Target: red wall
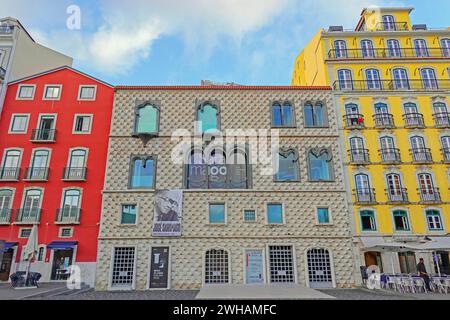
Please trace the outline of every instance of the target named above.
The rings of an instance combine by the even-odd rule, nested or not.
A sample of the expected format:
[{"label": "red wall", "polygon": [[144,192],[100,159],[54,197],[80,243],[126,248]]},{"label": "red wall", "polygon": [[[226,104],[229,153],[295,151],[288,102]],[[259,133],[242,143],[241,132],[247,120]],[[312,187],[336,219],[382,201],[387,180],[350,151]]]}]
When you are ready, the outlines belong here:
[{"label": "red wall", "polygon": [[[23,148],[20,178],[19,182],[0,182],[0,188],[5,187],[15,188],[15,193],[12,209],[22,208],[23,189],[27,187],[44,187],[41,221],[38,234],[39,244],[48,244],[53,241],[78,241],[76,262],[96,262],[98,232],[101,213],[101,192],[103,188],[110,125],[114,94],[113,88],[70,69],[66,68],[61,70],[24,81],[20,83],[9,85],[0,122],[0,162],[6,148]],[[74,228],[73,238],[66,239],[57,238],[61,225],[55,225],[56,210],[60,208],[63,195],[63,188],[78,187],[83,189],[81,201],[81,219],[79,225],[69,226]],[[62,173],[67,164],[70,149],[77,147],[88,148],[87,169],[87,182],[62,182]],[[51,148],[50,168],[48,182],[28,182],[24,181],[25,168],[29,167],[33,148]],[[44,144],[30,143],[31,131],[37,128],[39,114],[57,114],[56,127],[56,143]],[[27,135],[8,134],[12,113],[30,113]],[[73,135],[72,131],[75,114],[93,114],[92,130],[90,135]],[[17,259],[19,259],[22,245],[26,244],[26,239],[18,239],[19,229],[24,225],[16,225],[4,226],[0,225],[0,239],[9,242],[20,242]],[[63,84],[61,100],[57,101],[42,101],[45,84]],[[36,84],[34,101],[16,101],[16,96],[19,84]],[[96,101],[77,101],[79,87],[81,85],[97,85]],[[51,250],[47,250],[47,260]],[[13,211],[12,220],[17,212]]]}]

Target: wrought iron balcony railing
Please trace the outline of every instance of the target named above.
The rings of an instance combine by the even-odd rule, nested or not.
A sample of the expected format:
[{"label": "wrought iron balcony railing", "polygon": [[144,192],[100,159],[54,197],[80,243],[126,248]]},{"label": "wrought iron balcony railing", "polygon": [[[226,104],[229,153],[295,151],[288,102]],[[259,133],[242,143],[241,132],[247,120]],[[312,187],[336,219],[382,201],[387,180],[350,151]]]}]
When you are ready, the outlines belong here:
[{"label": "wrought iron balcony railing", "polygon": [[388,198],[388,202],[391,203],[409,203],[408,195],[407,190],[406,188],[390,188],[385,190]]},{"label": "wrought iron balcony railing", "polygon": [[59,224],[79,224],[80,222],[81,213],[81,209],[76,207],[69,207],[71,208],[66,208],[58,209],[56,215],[55,222]]},{"label": "wrought iron balcony railing", "polygon": [[404,114],[403,117],[406,129],[407,128],[423,128],[425,127],[424,118],[423,114],[417,113],[407,113],[409,114]]},{"label": "wrought iron balcony railing", "polygon": [[32,132],[31,141],[34,142],[41,142],[50,143],[55,142],[56,132],[56,130],[52,129],[34,129]]},{"label": "wrought iron balcony railing", "polygon": [[26,224],[36,224],[40,223],[40,221],[42,210],[41,208],[20,208],[22,209],[17,209],[17,213],[15,219],[15,223]]},{"label": "wrought iron balcony railing", "polygon": [[417,148],[415,149],[410,149],[410,152],[414,163],[429,163],[433,162],[431,151],[431,149],[427,148]]},{"label": "wrought iron balcony railing", "polygon": [[441,202],[441,198],[440,193],[438,188],[429,188],[425,189],[418,189],[419,195],[422,203],[429,203],[427,204],[434,203],[439,203]]},{"label": "wrought iron balcony railing", "polygon": [[7,208],[0,208],[0,224],[10,224],[11,222],[11,216],[12,210]]},{"label": "wrought iron balcony railing", "polygon": [[443,156],[445,164],[446,163],[450,163],[450,148],[443,148],[442,151]]},{"label": "wrought iron balcony railing", "polygon": [[440,48],[423,48],[419,49],[411,48],[392,48],[354,49],[331,49],[328,53],[328,60],[359,59],[392,59],[415,58],[441,58],[450,57],[450,48]]},{"label": "wrought iron balcony railing", "polygon": [[35,167],[33,168],[28,168],[26,169],[25,178],[26,180],[39,181],[45,181],[48,179],[49,169],[50,168],[39,168]]},{"label": "wrought iron balcony railing", "polygon": [[394,117],[392,114],[386,113],[378,113],[373,116],[374,121],[376,129],[377,128],[384,129],[391,128],[395,128]]},{"label": "wrought iron balcony railing", "polygon": [[375,29],[377,31],[409,31],[408,23],[406,22],[390,22],[388,23],[384,22],[380,22],[376,24]]},{"label": "wrought iron balcony railing", "polygon": [[63,176],[62,178],[63,180],[74,181],[84,181],[86,180],[87,168],[85,167],[67,167],[69,168],[64,168],[63,172]]},{"label": "wrought iron balcony railing", "polygon": [[383,149],[380,149],[379,152],[381,160],[382,163],[387,164],[391,164],[400,163],[401,161],[401,159],[400,150],[395,148],[387,148]]},{"label": "wrought iron balcony railing", "polygon": [[20,168],[16,167],[13,168],[9,167],[0,167],[0,181],[15,181],[19,180]]},{"label": "wrought iron balcony railing", "polygon": [[354,164],[366,164],[370,163],[369,152],[369,150],[367,149],[350,149],[348,152],[350,158],[350,162]]},{"label": "wrought iron balcony railing", "polygon": [[395,80],[392,79],[388,80],[339,80],[334,82],[333,87],[335,91],[412,91],[436,91],[444,89],[446,90],[450,89],[450,80],[446,79],[415,80],[409,79],[401,79]]},{"label": "wrought iron balcony railing", "polygon": [[365,127],[364,118],[365,117],[361,114],[350,114],[344,116],[345,128],[348,129],[361,129]]},{"label": "wrought iron balcony railing", "polygon": [[437,113],[433,115],[434,120],[437,128],[450,128],[450,113],[446,112],[441,112],[443,113]]},{"label": "wrought iron balcony railing", "polygon": [[355,200],[356,198],[356,203],[361,204],[369,204],[376,203],[376,199],[374,189],[366,188],[362,188],[358,189],[355,189],[354,192]]}]

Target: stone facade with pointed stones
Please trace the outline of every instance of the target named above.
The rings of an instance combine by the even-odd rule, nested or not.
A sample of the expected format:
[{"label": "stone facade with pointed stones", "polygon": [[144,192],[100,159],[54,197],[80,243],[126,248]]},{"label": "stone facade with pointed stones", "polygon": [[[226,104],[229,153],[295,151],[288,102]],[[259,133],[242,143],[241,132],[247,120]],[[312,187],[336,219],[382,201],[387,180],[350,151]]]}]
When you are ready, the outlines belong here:
[{"label": "stone facade with pointed stones", "polygon": [[[96,290],[145,290],[153,288],[197,289],[207,284],[280,283],[295,283],[316,288],[329,287],[348,288],[354,285],[355,269],[353,262],[352,244],[337,125],[331,91],[327,88],[213,86],[201,87],[117,87],[116,92],[109,148],[99,241]],[[235,185],[225,183],[217,188],[212,184],[193,188],[186,165],[173,163],[170,155],[179,141],[171,138],[174,131],[181,128],[194,132],[197,114],[205,106],[216,110],[218,129],[270,130],[287,120],[289,128],[279,128],[279,143],[284,157],[292,157],[293,166],[298,169],[296,176],[289,176],[289,172],[277,180],[274,175],[261,175],[262,164],[256,163],[246,166],[240,177],[248,177]],[[152,233],[156,190],[183,190],[182,237],[153,237]],[[136,132],[143,129],[137,123],[152,112],[142,112],[136,107],[147,105],[155,110],[157,132],[140,139]],[[134,188],[131,175],[141,174],[150,170],[151,177],[147,181],[149,188]],[[329,179],[315,181],[317,161],[324,158],[328,166]],[[248,136],[244,158],[257,151]],[[312,125],[309,110],[322,113],[318,116],[319,126]],[[136,171],[136,158],[141,163],[151,159],[147,166]]]}]

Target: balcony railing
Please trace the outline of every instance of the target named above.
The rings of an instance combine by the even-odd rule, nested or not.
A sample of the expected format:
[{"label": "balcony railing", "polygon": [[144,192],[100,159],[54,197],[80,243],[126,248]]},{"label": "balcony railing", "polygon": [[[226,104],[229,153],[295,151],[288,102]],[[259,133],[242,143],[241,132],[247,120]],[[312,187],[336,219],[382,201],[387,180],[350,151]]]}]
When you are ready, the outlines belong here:
[{"label": "balcony railing", "polygon": [[446,163],[450,163],[450,148],[443,148],[442,151],[443,156],[445,164]]},{"label": "balcony railing", "polygon": [[364,116],[361,114],[350,114],[344,116],[345,128],[348,129],[361,129],[365,127],[364,120]]},{"label": "balcony railing", "polygon": [[446,112],[442,112],[444,113],[437,113],[433,115],[436,127],[441,128],[450,128],[450,113]]},{"label": "balcony railing", "polygon": [[70,208],[65,208],[59,209],[57,210],[55,222],[59,224],[80,224],[81,208],[72,207]]},{"label": "balcony railing", "polygon": [[10,224],[11,222],[11,215],[12,211],[11,209],[3,208],[1,209],[0,210],[0,224]]},{"label": "balcony railing", "polygon": [[409,203],[407,189],[403,188],[393,188],[391,189],[387,189],[386,192],[388,198],[388,202],[391,203]]},{"label": "balcony railing", "polygon": [[363,80],[339,80],[334,82],[333,86],[334,90],[341,91],[412,91],[435,91],[444,89],[446,90],[450,89],[450,80],[446,79],[433,80],[421,80],[403,79],[395,80],[392,79],[388,80],[375,80],[371,81]]},{"label": "balcony railing", "polygon": [[32,132],[31,142],[43,142],[47,143],[51,142],[55,142],[56,130],[52,129],[34,129]]},{"label": "balcony railing", "polygon": [[418,189],[419,195],[422,203],[440,203],[441,201],[440,193],[438,188],[430,188],[426,189]]},{"label": "balcony railing", "polygon": [[369,153],[368,149],[350,149],[348,152],[350,158],[350,162],[354,164],[366,164],[370,163]]},{"label": "balcony railing", "polygon": [[410,154],[411,152],[412,158],[414,163],[429,163],[433,162],[431,151],[431,149],[427,148],[417,148],[415,149],[410,149]]},{"label": "balcony railing", "polygon": [[407,128],[425,128],[424,117],[422,114],[418,113],[407,113],[409,114],[404,114],[403,117],[406,129]]},{"label": "balcony railing", "polygon": [[14,167],[16,168],[6,167],[0,167],[0,181],[16,181],[19,179],[20,169],[21,168]]},{"label": "balcony railing", "polygon": [[384,22],[380,22],[376,24],[375,29],[377,31],[409,31],[408,23],[406,22],[390,22],[388,23]]},{"label": "balcony railing", "polygon": [[42,210],[39,208],[23,208],[21,209],[17,209],[17,213],[16,215],[15,222],[21,224],[36,224],[40,223],[40,221]]},{"label": "balcony railing", "polygon": [[48,178],[49,168],[39,168],[36,167],[32,168],[27,168],[26,171],[25,178],[26,180],[37,181],[46,181]]},{"label": "balcony railing", "polygon": [[85,181],[86,179],[87,168],[83,167],[77,168],[79,167],[70,167],[68,168],[64,168],[63,172],[63,176],[62,178],[63,180],[74,181]]},{"label": "balcony railing", "polygon": [[396,163],[400,163],[401,161],[401,159],[400,150],[395,148],[387,148],[385,149],[380,149],[379,154],[380,152],[381,161],[382,163],[387,164]]},{"label": "balcony railing", "polygon": [[362,189],[356,189],[354,190],[354,194],[356,201],[356,203],[363,204],[367,204],[376,203],[376,201],[374,189],[364,188],[360,188]]},{"label": "balcony railing", "polygon": [[14,30],[14,26],[4,25],[0,25],[0,34],[12,34]]},{"label": "balcony railing", "polygon": [[450,49],[438,47],[440,48],[426,48],[418,50],[414,48],[385,48],[363,49],[331,49],[328,53],[328,57],[330,60],[357,59],[393,59],[416,58],[441,58],[450,57]]},{"label": "balcony railing", "polygon": [[383,129],[390,128],[394,128],[395,126],[394,122],[394,118],[392,114],[386,113],[378,113],[380,114],[375,114],[373,117],[376,129],[377,128]]}]

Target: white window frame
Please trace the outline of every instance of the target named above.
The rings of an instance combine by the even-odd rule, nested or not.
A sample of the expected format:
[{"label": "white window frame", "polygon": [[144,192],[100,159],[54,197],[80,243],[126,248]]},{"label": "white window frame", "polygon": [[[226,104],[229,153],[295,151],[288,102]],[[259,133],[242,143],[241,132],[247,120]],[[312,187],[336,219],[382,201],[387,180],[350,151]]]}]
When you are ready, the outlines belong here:
[{"label": "white window frame", "polygon": [[[16,95],[16,100],[29,101],[30,101],[34,100],[36,91],[36,85],[34,84],[20,84],[18,87]],[[21,89],[24,87],[31,87],[33,88],[33,92],[32,97],[20,97]]]},{"label": "white window frame", "polygon": [[[253,224],[258,222],[258,210],[253,208],[244,208],[242,212],[243,216],[243,222],[246,223],[253,223]],[[253,221],[249,221],[245,220],[245,212],[247,211],[254,211],[255,213],[255,220]]]},{"label": "white window frame", "polygon": [[81,211],[82,206],[83,196],[83,188],[79,187],[70,187],[70,186],[62,189],[60,203],[60,208],[62,209],[64,205],[65,201],[66,192],[71,190],[75,190],[79,191],[79,200],[78,207]]},{"label": "white window frame", "polygon": [[[330,226],[334,225],[333,219],[332,216],[332,212],[329,206],[316,206],[315,209],[315,216],[316,226]],[[326,209],[328,210],[328,214],[329,222],[327,223],[320,223],[318,213],[319,209]]]},{"label": "white window frame", "polygon": [[[47,250],[46,245],[40,245],[39,244],[38,249],[36,256],[36,262],[38,262],[42,263],[46,262],[46,256]],[[39,254],[39,252],[42,247],[43,249],[43,251],[42,260],[38,260]]]},{"label": "white window frame", "polygon": [[[79,86],[78,95],[78,101],[94,101],[96,100],[97,90],[97,85],[83,85],[83,84]],[[93,98],[82,98],[81,96],[82,90],[85,88],[94,88],[94,94]]]},{"label": "white window frame", "polygon": [[[74,228],[72,227],[66,227],[62,226],[64,227],[60,227],[58,231],[58,238],[63,239],[68,239],[73,238],[74,232]],[[63,232],[61,232],[65,229],[70,230],[70,236],[63,236]]]},{"label": "white window frame", "polygon": [[31,234],[32,228],[28,227],[21,227],[23,228],[19,228],[18,237],[20,239],[27,239],[30,237],[24,237],[22,236],[22,232],[26,230],[30,230],[30,234]]},{"label": "white window frame", "polygon": [[[25,114],[15,113],[11,115],[11,118],[9,127],[8,134],[20,135],[24,135],[28,134],[29,122],[30,118],[30,114]],[[24,131],[13,131],[14,119],[17,117],[25,117],[27,118]]]},{"label": "white window frame", "polygon": [[[62,84],[48,84],[44,86],[43,96],[42,100],[47,101],[58,101],[61,99],[63,86]],[[55,87],[59,88],[59,93],[58,97],[54,98],[49,98],[46,96],[47,92],[48,89],[53,87]]]},{"label": "white window frame", "polygon": [[[286,212],[285,203],[283,202],[272,201],[269,201],[265,202],[265,224],[268,226],[282,226],[286,225]],[[268,214],[268,206],[271,205],[278,205],[281,204],[282,208],[282,223],[269,223]]]},{"label": "white window frame", "polygon": [[[91,134],[94,116],[93,114],[75,114],[74,116],[73,123],[72,134],[77,135],[87,135]],[[77,119],[80,117],[89,117],[90,119],[89,130],[86,132],[80,132],[76,131]]]}]

